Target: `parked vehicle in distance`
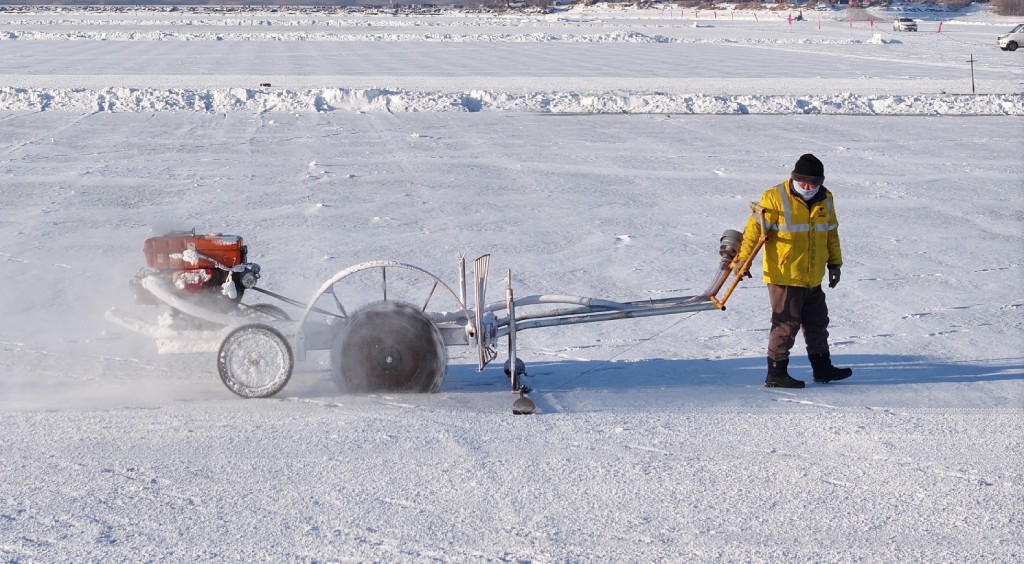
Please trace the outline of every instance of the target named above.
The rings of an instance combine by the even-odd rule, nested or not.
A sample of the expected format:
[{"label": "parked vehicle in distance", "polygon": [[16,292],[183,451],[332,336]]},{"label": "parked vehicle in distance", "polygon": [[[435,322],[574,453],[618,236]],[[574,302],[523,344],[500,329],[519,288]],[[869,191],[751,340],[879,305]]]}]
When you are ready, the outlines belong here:
[{"label": "parked vehicle in distance", "polygon": [[1024,23],[1016,25],[1009,33],[1002,35],[998,37],[996,43],[998,47],[1005,51],[1014,51],[1022,44],[1024,44]]},{"label": "parked vehicle in distance", "polygon": [[900,17],[893,21],[893,31],[919,31],[916,23],[913,19],[904,17]]}]

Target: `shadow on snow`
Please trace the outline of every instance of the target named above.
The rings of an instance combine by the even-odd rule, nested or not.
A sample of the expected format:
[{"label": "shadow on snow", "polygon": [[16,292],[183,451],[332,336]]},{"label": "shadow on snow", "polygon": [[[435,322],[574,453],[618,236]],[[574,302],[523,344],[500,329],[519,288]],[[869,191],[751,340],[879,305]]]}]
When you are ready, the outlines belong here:
[{"label": "shadow on snow", "polygon": [[[527,363],[526,384],[541,393],[557,390],[624,390],[647,388],[678,388],[708,386],[742,386],[762,384],[766,373],[766,360],[759,358],[676,360],[655,359],[625,362],[563,360],[552,362]],[[833,364],[854,368],[854,377],[831,385],[873,385],[961,383],[1024,379],[1024,358],[985,359],[970,361],[943,362],[919,356],[865,355],[834,355]],[[466,392],[476,390],[499,390],[508,384],[501,362],[496,361],[480,373],[471,365],[450,365],[441,392]],[[793,356],[789,371],[793,377],[810,381],[812,372],[805,356]]]}]

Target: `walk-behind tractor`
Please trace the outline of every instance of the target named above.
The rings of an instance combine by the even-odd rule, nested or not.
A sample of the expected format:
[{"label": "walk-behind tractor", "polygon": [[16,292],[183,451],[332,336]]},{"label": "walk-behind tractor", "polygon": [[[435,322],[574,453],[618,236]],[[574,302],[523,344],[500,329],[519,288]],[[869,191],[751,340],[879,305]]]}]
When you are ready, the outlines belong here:
[{"label": "walk-behind tractor", "polygon": [[[721,309],[749,267],[764,241],[740,265],[738,251],[742,234],[728,229],[720,239],[720,263],[710,286],[699,295],[622,302],[581,296],[551,295],[514,296],[509,270],[503,300],[486,302],[490,255],[483,255],[472,262],[472,279],[467,279],[465,258],[460,258],[457,292],[436,276],[416,266],[388,260],[365,262],[342,270],[323,283],[305,304],[259,287],[260,266],[247,260],[247,250],[240,236],[217,234],[200,235],[193,230],[148,239],[144,246],[147,267],[131,283],[138,302],[170,306],[155,324],[113,309],[107,312],[106,319],[154,339],[160,353],[216,352],[220,378],[233,393],[246,398],[267,398],[281,391],[289,381],[296,360],[304,360],[309,351],[329,351],[332,373],[345,391],[436,392],[441,386],[447,369],[447,346],[474,346],[480,371],[497,357],[500,341],[508,343],[504,370],[517,397],[512,408],[515,414],[532,414],[536,408],[522,379],[527,370],[516,354],[516,334],[527,329]],[[280,307],[268,302],[246,304],[242,297],[255,292],[295,308],[297,320]],[[764,211],[752,203],[752,213],[764,224]],[[732,274],[733,279],[721,298],[717,297]],[[467,286],[471,286],[472,304],[467,297]]]}]

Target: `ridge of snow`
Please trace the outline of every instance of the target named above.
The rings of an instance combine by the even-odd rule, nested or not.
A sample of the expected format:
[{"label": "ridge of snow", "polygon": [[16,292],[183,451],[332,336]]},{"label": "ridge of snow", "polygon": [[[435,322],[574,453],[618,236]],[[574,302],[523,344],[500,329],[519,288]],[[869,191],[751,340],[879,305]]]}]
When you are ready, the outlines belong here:
[{"label": "ridge of snow", "polygon": [[1019,95],[988,94],[974,95],[939,94],[933,95],[866,95],[847,93],[799,96],[789,95],[726,95],[650,93],[580,92],[521,92],[486,90],[447,91],[421,91],[382,88],[360,89],[337,88],[264,90],[248,88],[170,89],[114,87],[97,90],[81,88],[55,89],[4,87],[0,89],[0,107],[7,111],[138,112],[170,111],[185,112],[275,111],[298,112],[448,112],[511,111],[553,113],[662,113],[728,115],[743,114],[904,115],[1024,115],[1024,106]]}]

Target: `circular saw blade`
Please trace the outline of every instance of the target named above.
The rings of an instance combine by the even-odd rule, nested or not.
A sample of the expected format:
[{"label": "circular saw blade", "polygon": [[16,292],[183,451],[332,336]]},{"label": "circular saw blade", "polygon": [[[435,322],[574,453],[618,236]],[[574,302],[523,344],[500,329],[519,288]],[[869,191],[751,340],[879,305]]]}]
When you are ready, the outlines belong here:
[{"label": "circular saw blade", "polygon": [[370,304],[351,315],[337,336],[332,347],[332,370],[348,391],[434,392],[439,389],[445,374],[447,363],[446,349],[439,331],[426,315],[406,303],[389,301]]}]

